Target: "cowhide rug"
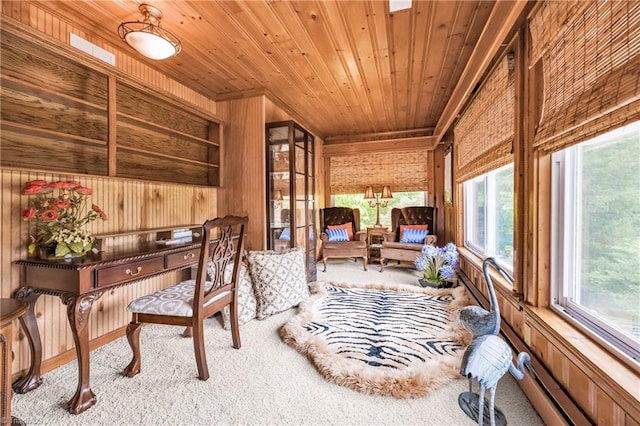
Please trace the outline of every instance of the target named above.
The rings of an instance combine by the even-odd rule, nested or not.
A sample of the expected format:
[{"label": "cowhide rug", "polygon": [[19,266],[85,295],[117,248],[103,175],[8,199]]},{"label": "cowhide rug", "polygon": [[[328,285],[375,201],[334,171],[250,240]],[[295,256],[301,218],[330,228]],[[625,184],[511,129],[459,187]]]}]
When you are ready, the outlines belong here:
[{"label": "cowhide rug", "polygon": [[398,398],[420,397],[454,379],[461,378],[459,372],[462,355],[472,336],[457,322],[457,311],[470,303],[464,288],[444,289],[421,288],[416,286],[380,284],[356,285],[319,282],[312,284],[312,296],[299,306],[299,314],[291,319],[279,330],[283,341],[308,357],[324,377],[335,383],[364,393],[391,396]]}]

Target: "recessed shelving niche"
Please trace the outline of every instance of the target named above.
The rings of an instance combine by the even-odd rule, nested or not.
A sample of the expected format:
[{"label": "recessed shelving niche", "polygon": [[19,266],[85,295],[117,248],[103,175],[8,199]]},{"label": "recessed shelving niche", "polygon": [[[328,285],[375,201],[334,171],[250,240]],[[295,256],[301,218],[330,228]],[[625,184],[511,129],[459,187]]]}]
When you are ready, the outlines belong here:
[{"label": "recessed shelving niche", "polygon": [[222,120],[169,94],[159,92],[107,65],[43,35],[26,32],[22,25],[3,17],[0,31],[2,63],[0,75],[2,87],[0,94],[2,109],[0,144],[0,165],[9,167],[129,178],[154,181],[213,186],[220,186],[220,147],[222,143]]}]

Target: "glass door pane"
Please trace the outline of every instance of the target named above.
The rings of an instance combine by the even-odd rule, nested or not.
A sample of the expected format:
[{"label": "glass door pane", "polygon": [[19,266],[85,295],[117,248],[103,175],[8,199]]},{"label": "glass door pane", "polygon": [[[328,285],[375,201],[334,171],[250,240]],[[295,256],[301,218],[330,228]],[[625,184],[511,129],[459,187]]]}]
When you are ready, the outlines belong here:
[{"label": "glass door pane", "polygon": [[268,248],[278,251],[290,247],[293,237],[291,230],[290,161],[288,135],[288,126],[280,126],[268,129],[268,163],[267,200],[268,204],[267,208],[269,224],[268,235]]}]

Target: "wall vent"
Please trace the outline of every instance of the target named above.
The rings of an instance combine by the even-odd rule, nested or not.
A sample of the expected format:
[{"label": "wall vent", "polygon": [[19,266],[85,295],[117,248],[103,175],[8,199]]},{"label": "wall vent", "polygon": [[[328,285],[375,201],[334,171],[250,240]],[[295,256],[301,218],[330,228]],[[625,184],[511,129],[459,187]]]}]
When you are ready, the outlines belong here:
[{"label": "wall vent", "polygon": [[70,45],[74,47],[111,65],[115,66],[115,55],[84,39],[75,34],[71,33],[70,36]]}]

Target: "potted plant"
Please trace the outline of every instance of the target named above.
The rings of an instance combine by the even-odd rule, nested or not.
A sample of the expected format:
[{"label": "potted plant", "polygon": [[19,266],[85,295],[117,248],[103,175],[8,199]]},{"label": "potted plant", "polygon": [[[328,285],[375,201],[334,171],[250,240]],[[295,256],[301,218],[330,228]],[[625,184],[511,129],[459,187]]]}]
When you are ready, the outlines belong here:
[{"label": "potted plant", "polygon": [[23,219],[35,223],[35,234],[31,234],[27,252],[32,255],[36,254],[42,258],[58,258],[82,256],[89,252],[93,247],[95,239],[85,228],[86,224],[97,219],[107,220],[107,216],[98,205],[92,204],[90,209],[86,207],[87,197],[93,193],[92,189],[81,185],[75,181],[69,181],[47,182],[43,180],[34,180],[26,183],[20,194],[32,196],[29,200],[27,208],[22,213]]},{"label": "potted plant", "polygon": [[420,254],[416,259],[414,263],[417,269],[422,272],[422,277],[419,281],[422,287],[430,286],[438,288],[446,288],[453,287],[455,283],[456,270],[458,266],[458,254],[456,246],[452,243],[448,243],[442,248],[431,245],[424,245]]}]

